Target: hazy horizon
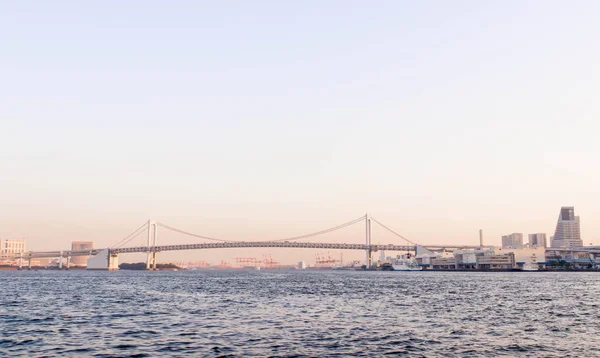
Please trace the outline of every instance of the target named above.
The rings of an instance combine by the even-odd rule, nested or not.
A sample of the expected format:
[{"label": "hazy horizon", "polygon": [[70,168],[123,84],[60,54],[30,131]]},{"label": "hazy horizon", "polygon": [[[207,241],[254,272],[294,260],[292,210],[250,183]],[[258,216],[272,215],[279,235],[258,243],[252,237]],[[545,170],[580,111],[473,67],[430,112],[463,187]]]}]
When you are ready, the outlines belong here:
[{"label": "hazy horizon", "polygon": [[[561,206],[573,206],[580,219],[583,243],[600,245],[599,142],[600,24],[597,20],[600,3],[593,1],[471,1],[375,2],[345,1],[286,3],[272,1],[178,2],[13,2],[0,3],[0,155],[0,238],[27,238],[29,250],[69,249],[72,240],[94,240],[96,247],[110,246],[150,218],[196,234],[233,240],[278,239],[328,228],[369,213],[412,241],[424,244],[478,244],[478,229],[484,229],[486,244],[500,245],[500,236],[516,232],[553,234]],[[322,236],[314,240],[362,242],[365,229],[359,224],[337,234]],[[281,260],[314,257],[314,251],[256,250],[252,256],[275,251]],[[171,258],[205,260],[215,253],[185,252]],[[180,243],[192,241],[160,231],[159,243]],[[390,235],[376,230],[373,242],[400,242]],[[224,257],[240,256],[243,251],[218,251]]]}]

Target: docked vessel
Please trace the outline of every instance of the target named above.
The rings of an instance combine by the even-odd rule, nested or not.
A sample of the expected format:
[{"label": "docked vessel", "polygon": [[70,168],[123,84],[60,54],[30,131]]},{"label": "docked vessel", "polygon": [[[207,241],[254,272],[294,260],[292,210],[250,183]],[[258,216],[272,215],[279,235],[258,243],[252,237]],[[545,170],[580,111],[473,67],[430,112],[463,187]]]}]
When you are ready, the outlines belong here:
[{"label": "docked vessel", "polygon": [[394,271],[421,271],[422,267],[419,265],[412,259],[410,254],[405,255],[399,255],[394,259],[389,259],[388,257],[387,269]]},{"label": "docked vessel", "polygon": [[524,265],[523,263],[522,271],[538,271],[539,268],[537,264],[533,263],[525,263]]},{"label": "docked vessel", "polygon": [[393,264],[392,265],[393,271],[421,271],[422,269],[419,265],[413,262],[398,262]]}]

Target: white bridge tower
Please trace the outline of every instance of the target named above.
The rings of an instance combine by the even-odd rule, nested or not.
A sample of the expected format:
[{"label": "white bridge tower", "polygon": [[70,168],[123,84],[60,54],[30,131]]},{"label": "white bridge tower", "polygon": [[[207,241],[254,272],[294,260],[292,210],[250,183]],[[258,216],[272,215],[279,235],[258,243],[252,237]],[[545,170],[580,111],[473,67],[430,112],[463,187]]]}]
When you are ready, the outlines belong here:
[{"label": "white bridge tower", "polygon": [[147,253],[146,268],[148,270],[157,270],[157,252],[156,248],[157,244],[157,229],[158,227],[156,222],[148,219],[147,228],[147,243],[148,249]]}]

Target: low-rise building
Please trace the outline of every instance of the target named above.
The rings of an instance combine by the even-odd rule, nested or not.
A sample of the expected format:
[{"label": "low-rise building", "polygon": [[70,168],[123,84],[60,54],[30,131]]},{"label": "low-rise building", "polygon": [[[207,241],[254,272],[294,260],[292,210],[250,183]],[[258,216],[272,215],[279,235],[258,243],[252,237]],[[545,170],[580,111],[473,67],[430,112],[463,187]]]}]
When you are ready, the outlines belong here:
[{"label": "low-rise building", "polygon": [[453,253],[449,252],[434,252],[427,250],[421,248],[421,252],[418,251],[415,259],[416,263],[426,269],[432,269],[432,260],[436,259],[445,258],[454,258]]},{"label": "low-rise building", "polygon": [[498,254],[494,253],[485,253],[477,256],[477,268],[485,270],[512,269],[515,265],[515,257],[513,253]]},{"label": "low-rise building", "polygon": [[476,269],[477,263],[475,250],[461,250],[456,252],[455,251],[456,265],[456,269]]},{"label": "low-rise building", "polygon": [[457,262],[455,257],[437,257],[431,259],[430,262],[431,267],[435,270],[452,270],[456,269],[456,262]]}]

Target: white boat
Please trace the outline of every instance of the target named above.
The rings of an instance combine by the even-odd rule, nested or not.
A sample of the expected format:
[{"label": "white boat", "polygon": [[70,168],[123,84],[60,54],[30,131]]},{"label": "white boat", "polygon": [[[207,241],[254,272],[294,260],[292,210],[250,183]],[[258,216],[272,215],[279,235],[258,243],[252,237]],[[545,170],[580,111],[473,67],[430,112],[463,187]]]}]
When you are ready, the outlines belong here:
[{"label": "white boat", "polygon": [[418,264],[410,262],[409,263],[405,262],[399,262],[392,264],[393,271],[421,271],[422,269]]},{"label": "white boat", "polygon": [[395,258],[388,258],[388,262],[383,265],[387,266],[389,270],[390,269],[394,271],[421,271],[422,267],[417,264],[411,257],[408,253],[407,255],[399,255]]},{"label": "white boat", "polygon": [[524,265],[523,263],[522,271],[538,271],[539,269],[538,265],[534,263],[525,263]]}]

